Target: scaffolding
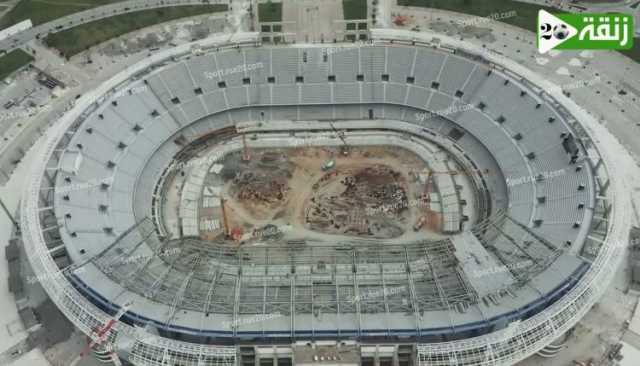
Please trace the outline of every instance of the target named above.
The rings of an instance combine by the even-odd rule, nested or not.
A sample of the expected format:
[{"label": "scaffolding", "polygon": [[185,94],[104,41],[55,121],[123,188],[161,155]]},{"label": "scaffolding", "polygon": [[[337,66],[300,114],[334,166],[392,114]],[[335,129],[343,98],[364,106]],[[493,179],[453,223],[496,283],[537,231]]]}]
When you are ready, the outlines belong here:
[{"label": "scaffolding", "polygon": [[[170,315],[182,310],[203,311],[233,316],[232,323],[242,316],[276,314],[291,317],[302,314],[355,314],[358,319],[362,314],[391,313],[408,313],[466,308],[477,301],[477,296],[459,266],[450,240],[426,241],[400,245],[380,245],[372,241],[328,244],[323,242],[300,242],[295,245],[277,244],[266,247],[238,247],[226,244],[206,242],[194,237],[163,241],[155,235],[153,220],[145,219],[119,238],[105,250],[90,260],[111,279],[131,291],[154,301],[171,306]],[[291,329],[293,336],[298,329]]]}]

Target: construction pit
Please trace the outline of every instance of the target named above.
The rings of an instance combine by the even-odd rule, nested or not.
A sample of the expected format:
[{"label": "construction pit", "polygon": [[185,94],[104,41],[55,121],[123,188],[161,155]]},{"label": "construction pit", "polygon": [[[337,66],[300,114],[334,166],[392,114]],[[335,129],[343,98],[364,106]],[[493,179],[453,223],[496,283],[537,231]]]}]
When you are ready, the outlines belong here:
[{"label": "construction pit", "polygon": [[429,239],[437,240],[457,232],[446,231],[444,225],[448,212],[445,205],[457,206],[460,222],[468,220],[474,209],[474,187],[464,168],[452,155],[432,142],[419,141],[429,149],[418,150],[402,147],[415,140],[407,135],[378,131],[350,133],[335,131],[320,131],[285,135],[279,132],[238,134],[223,144],[215,143],[187,158],[165,183],[165,203],[162,210],[164,223],[171,238],[196,237],[210,242],[260,245],[268,242],[325,241],[351,242],[359,240],[373,240],[393,243]]}]

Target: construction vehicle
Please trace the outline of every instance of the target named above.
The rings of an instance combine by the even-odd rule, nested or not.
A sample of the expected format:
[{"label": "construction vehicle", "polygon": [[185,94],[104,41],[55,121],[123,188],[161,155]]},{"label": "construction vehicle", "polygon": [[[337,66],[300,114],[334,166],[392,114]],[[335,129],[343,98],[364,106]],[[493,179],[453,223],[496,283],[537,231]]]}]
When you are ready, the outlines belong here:
[{"label": "construction vehicle", "polygon": [[397,26],[402,26],[406,25],[407,21],[409,20],[408,16],[402,15],[397,15],[392,18],[392,22]]},{"label": "construction vehicle", "polygon": [[419,217],[418,221],[414,224],[413,229],[416,232],[420,230],[424,225],[427,221],[427,219],[425,215]]},{"label": "construction vehicle", "polygon": [[332,129],[336,134],[338,138],[342,141],[343,145],[341,149],[341,151],[342,155],[347,156],[349,153],[349,147],[346,141],[345,136],[345,132],[343,131],[338,131],[333,124],[330,121],[330,125]]},{"label": "construction vehicle", "polygon": [[242,241],[244,235],[243,231],[241,227],[234,227],[231,231],[229,235],[231,238],[232,239],[238,244]]},{"label": "construction vehicle", "polygon": [[332,158],[330,159],[324,163],[323,162],[322,168],[321,166],[322,171],[328,171],[334,168],[335,166],[335,159]]}]

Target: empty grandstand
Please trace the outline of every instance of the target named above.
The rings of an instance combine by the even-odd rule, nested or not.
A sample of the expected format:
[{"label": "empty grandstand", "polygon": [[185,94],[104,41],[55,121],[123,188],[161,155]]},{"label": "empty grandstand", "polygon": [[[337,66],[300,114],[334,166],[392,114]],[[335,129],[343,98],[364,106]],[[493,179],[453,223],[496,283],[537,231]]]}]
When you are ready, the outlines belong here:
[{"label": "empty grandstand", "polygon": [[[602,267],[614,261],[616,248],[608,240],[612,207],[606,165],[597,148],[572,114],[541,88],[509,68],[471,51],[434,43],[411,32],[380,32],[369,43],[318,45],[261,45],[258,34],[239,33],[163,50],[124,71],[82,98],[52,129],[25,190],[21,221],[25,248],[36,276],[50,276],[46,291],[63,313],[94,342],[94,352],[135,365],[178,365],[331,364],[460,365],[510,365],[529,356],[562,335],[594,303],[609,275]],[[395,179],[409,198],[380,188],[380,196],[397,198],[409,228],[384,237],[369,224],[395,206],[375,203],[354,211],[355,203],[332,217],[332,226],[345,219],[349,228],[333,236],[313,225],[312,204],[297,227],[294,214],[289,220],[264,219],[256,240],[245,240],[246,225],[234,231],[243,209],[230,186],[244,176],[241,167],[260,155],[270,171],[282,172],[290,161],[268,162],[304,145],[327,161],[309,175],[333,179],[348,159],[381,157],[363,151],[373,147],[405,152],[427,167],[406,185],[392,169],[376,168]],[[311,180],[305,187],[279,190],[289,195],[313,186]],[[261,197],[263,187],[253,186],[250,197]],[[331,201],[332,213],[341,207],[334,196]],[[322,192],[321,183],[311,190]]]}]

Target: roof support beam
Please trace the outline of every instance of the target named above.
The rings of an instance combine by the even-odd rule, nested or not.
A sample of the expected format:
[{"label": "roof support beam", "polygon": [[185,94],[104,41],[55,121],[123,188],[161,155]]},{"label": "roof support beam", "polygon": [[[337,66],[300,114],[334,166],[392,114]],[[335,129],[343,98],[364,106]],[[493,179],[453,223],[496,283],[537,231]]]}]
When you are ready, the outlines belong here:
[{"label": "roof support beam", "polygon": [[525,225],[514,219],[509,215],[507,215],[507,218],[516,225],[538,240],[550,250],[553,251],[557,251],[558,249],[557,247],[543,237],[539,235]]},{"label": "roof support beam", "polygon": [[[184,298],[184,295],[189,284],[194,274],[193,269],[184,279],[171,305],[171,308],[169,314],[165,323],[166,328],[170,326],[172,321],[179,306],[182,302]],[[199,262],[199,258],[196,258],[196,263],[193,267],[195,268]]]},{"label": "roof support beam", "polygon": [[538,260],[535,258],[528,252],[523,249],[514,238],[504,232],[501,228],[496,225],[492,224],[493,227],[503,236],[510,242],[522,253],[532,261],[537,264],[538,264]]},{"label": "roof support beam", "polygon": [[[445,306],[447,310],[451,310],[451,306],[448,301],[447,296],[441,284],[436,270],[432,262],[429,252],[425,246],[424,252],[427,264],[432,276],[433,280],[435,284],[440,298],[440,302]],[[451,322],[451,318],[449,315],[450,325],[452,326]]]},{"label": "roof support beam", "polygon": [[[163,283],[174,268],[175,264],[180,257],[175,255],[173,259],[169,265],[165,270],[160,277],[157,278],[149,289],[146,293],[148,298],[154,298],[157,293],[159,286]],[[145,263],[145,269],[149,263],[153,261],[153,257],[146,265]],[[196,257],[191,260],[195,260],[199,254],[197,253],[195,255]],[[167,263],[162,260],[159,260],[163,263]],[[156,256],[159,257],[156,252]],[[162,253],[162,249],[160,252]]]},{"label": "roof support beam", "polygon": [[378,261],[383,292],[382,291],[384,307],[386,315],[386,322],[388,334],[390,334],[391,326],[390,328],[389,322],[391,318],[387,296],[387,287],[385,279],[384,268],[380,252],[378,252]]},{"label": "roof support beam", "polygon": [[412,272],[410,264],[409,255],[407,248],[405,246],[405,268],[408,282],[409,286],[410,298],[414,314],[416,330],[419,336],[421,335],[421,330],[420,326],[421,320],[421,316],[418,302],[416,294],[415,287],[412,277]]},{"label": "roof support beam", "polygon": [[[121,263],[125,259],[129,258],[132,253],[143,243],[150,237],[153,232],[152,230],[138,242],[130,251],[112,260],[107,264],[100,263],[100,260],[106,253],[117,245],[129,234],[149,220],[146,216],[145,218],[134,224],[117,237],[114,241],[98,254],[74,266],[74,270],[81,267],[90,262],[94,263],[98,268],[111,272],[114,263],[117,261]],[[129,273],[126,277],[130,277],[131,273]],[[152,257],[149,258],[151,261]]]},{"label": "roof support beam", "polygon": [[339,285],[338,283],[337,264],[336,256],[333,256],[333,273],[335,289],[336,309],[337,324],[338,328],[337,330],[338,334],[338,336],[341,336],[341,321],[340,304]]},{"label": "roof support beam", "polygon": [[216,283],[219,273],[216,266],[212,260],[209,264],[209,270],[208,274],[211,279],[210,283],[204,303],[203,308],[202,320],[201,321],[200,332],[204,329],[205,318],[207,317],[210,310],[210,305],[213,298],[214,291]]},{"label": "roof support beam", "polygon": [[361,336],[362,332],[362,322],[361,315],[360,298],[359,285],[357,275],[357,255],[355,249],[352,252],[352,271],[354,287],[354,298],[356,299],[355,303],[357,320],[358,326],[358,336]]},{"label": "roof support beam", "polygon": [[235,283],[234,291],[235,290],[234,296],[233,315],[232,323],[233,331],[234,336],[237,336],[237,328],[240,322],[238,318],[239,316],[239,310],[241,290],[243,270],[242,267],[242,252],[241,249],[238,253],[238,271]]},{"label": "roof support beam", "polygon": [[296,282],[295,272],[295,268],[292,264],[292,274],[290,280],[291,291],[290,292],[290,311],[291,317],[290,321],[291,327],[291,334],[292,340],[295,336],[296,323],[295,320],[296,313],[295,304]]}]

